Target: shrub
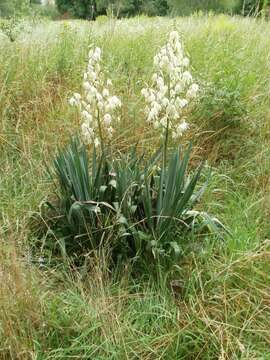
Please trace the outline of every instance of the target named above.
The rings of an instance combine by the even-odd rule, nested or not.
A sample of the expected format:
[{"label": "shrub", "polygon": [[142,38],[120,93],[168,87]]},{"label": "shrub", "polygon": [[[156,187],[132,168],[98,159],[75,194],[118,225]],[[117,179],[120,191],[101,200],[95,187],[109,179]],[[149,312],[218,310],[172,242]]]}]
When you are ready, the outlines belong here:
[{"label": "shrub", "polygon": [[107,189],[110,179],[109,170],[107,164],[102,157],[98,162],[95,152],[93,152],[91,175],[89,173],[89,163],[88,154],[85,145],[81,145],[76,138],[62,151],[60,149],[54,163],[54,173],[57,177],[59,186],[57,208],[54,208],[51,203],[50,208],[56,210],[57,216],[51,219],[52,227],[55,231],[57,242],[48,244],[53,251],[58,247],[61,251],[62,255],[71,255],[75,253],[79,255],[90,249],[95,249],[99,246],[103,236],[104,230],[104,226],[108,226],[115,208],[106,202]]},{"label": "shrub", "polygon": [[96,14],[95,13],[95,2],[94,0],[89,2],[90,1],[80,0],[56,0],[56,4],[58,9],[61,13],[67,13],[67,12],[76,17],[87,19],[93,19]]},{"label": "shrub", "polygon": [[24,28],[25,27],[23,22],[17,18],[15,17],[11,17],[13,18],[5,19],[0,19],[0,30],[3,34],[7,36],[8,39],[12,42],[14,42],[18,37],[21,33]]},{"label": "shrub", "polygon": [[238,6],[236,10],[243,15],[248,16],[256,16],[258,15],[265,9],[269,6],[269,1],[267,0],[241,0],[240,2],[239,0]]},{"label": "shrub", "polygon": [[60,17],[58,16],[60,15],[55,5],[51,5],[47,4],[48,5],[33,5],[32,7],[33,11],[35,14],[35,16],[38,16],[51,19],[51,20],[55,20]]},{"label": "shrub", "polygon": [[112,160],[97,155],[94,148],[90,170],[87,150],[85,145],[80,143],[76,138],[64,149],[59,151],[54,164],[54,174],[58,181],[57,202],[48,207],[54,210],[46,220],[54,234],[47,243],[48,247],[55,252],[61,251],[62,255],[66,255],[79,257],[92,250],[96,250],[102,245],[109,244],[114,262],[124,259],[130,259],[139,258],[145,262],[164,259],[171,260],[181,254],[181,238],[190,231],[194,231],[199,223],[212,232],[217,230],[219,223],[206,214],[193,211],[195,205],[202,195],[207,183],[197,189],[197,184],[201,174],[202,165],[190,176],[186,175],[190,155],[191,147],[180,157],[180,149],[173,153],[166,168],[160,169],[157,165],[163,152],[159,151],[146,163],[143,156],[138,157],[134,148],[131,153]]},{"label": "shrub", "polygon": [[226,12],[233,13],[239,4],[239,0],[192,0],[188,1],[182,0],[168,0],[169,7],[172,14],[176,15],[187,16],[198,11],[209,12],[207,11],[222,12]]},{"label": "shrub", "polygon": [[109,20],[109,17],[105,15],[101,15],[96,18],[96,22],[102,25],[102,24],[106,24]]},{"label": "shrub", "polygon": [[5,17],[7,18],[17,16],[29,15],[31,9],[29,0],[1,0],[0,5],[0,17]]},{"label": "shrub", "polygon": [[225,128],[235,126],[233,127],[239,126],[239,124],[247,113],[246,105],[242,98],[240,90],[236,87],[237,88],[229,88],[227,84],[220,82],[215,82],[217,83],[212,83],[205,86],[205,95],[198,109],[199,117],[203,119],[207,119],[207,124],[211,131],[217,131]]},{"label": "shrub", "polygon": [[[50,205],[56,214],[51,221],[45,221],[50,227],[54,234],[52,246],[60,246],[62,254],[81,256],[90,250],[96,250],[107,244],[112,254],[113,263],[118,263],[120,259],[138,259],[144,263],[167,260],[171,261],[181,253],[181,240],[186,232],[196,229],[198,222],[212,231],[217,230],[219,222],[203,212],[194,211],[194,207],[205,189],[207,182],[197,189],[197,185],[201,176],[202,166],[188,175],[187,171],[191,150],[191,144],[185,153],[180,148],[170,153],[168,145],[169,137],[178,138],[189,128],[185,119],[186,111],[198,94],[199,86],[193,82],[192,76],[188,70],[189,60],[184,54],[178,33],[174,31],[170,35],[168,43],[162,47],[154,59],[155,69],[152,79],[153,83],[142,90],[146,103],[146,119],[161,135],[163,143],[159,150],[146,162],[144,155],[139,155],[135,148],[129,153],[113,155],[109,145],[111,137],[115,130],[112,126],[114,120],[120,121],[117,116],[121,103],[117,96],[111,95],[112,81],[107,79],[101,67],[101,48],[90,49],[87,69],[83,77],[83,94],[75,93],[69,103],[78,108],[82,119],[82,143],[76,138],[64,149],[59,151],[54,164],[54,173],[58,180],[58,200],[55,206]],[[92,148],[92,159],[90,167],[87,146]]]}]

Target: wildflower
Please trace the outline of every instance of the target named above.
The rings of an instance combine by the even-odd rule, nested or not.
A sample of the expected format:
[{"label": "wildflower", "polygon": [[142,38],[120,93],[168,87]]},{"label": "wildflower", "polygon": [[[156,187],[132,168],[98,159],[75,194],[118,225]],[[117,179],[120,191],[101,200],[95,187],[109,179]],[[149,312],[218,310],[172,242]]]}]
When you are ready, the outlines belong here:
[{"label": "wildflower", "polygon": [[190,58],[185,57],[183,60],[183,65],[184,67],[188,67],[190,62],[189,59]]},{"label": "wildflower", "polygon": [[111,124],[112,120],[112,118],[110,114],[105,114],[104,119],[105,126],[106,124],[107,126]]},{"label": "wildflower", "polygon": [[109,79],[108,78],[106,83],[108,87],[112,86],[112,81]]},{"label": "wildflower", "polygon": [[177,42],[179,41],[179,35],[177,31],[172,31],[169,36],[169,39],[170,43]]},{"label": "wildflower", "polygon": [[83,86],[85,90],[88,90],[88,92],[91,88],[91,86],[89,82],[87,81],[85,82],[84,82]]},{"label": "wildflower", "polygon": [[141,90],[142,97],[143,95],[146,99],[148,95],[148,90],[144,88]]},{"label": "wildflower", "polygon": [[95,147],[99,147],[100,143],[99,139],[97,138],[95,138],[94,143]]},{"label": "wildflower", "polygon": [[184,83],[189,84],[192,80],[192,76],[189,71],[185,71],[183,74],[182,78],[184,82]]},{"label": "wildflower", "polygon": [[199,90],[199,86],[196,84],[192,84],[188,91],[187,92],[187,97],[190,98],[196,98],[197,95]]},{"label": "wildflower", "polygon": [[85,122],[83,124],[82,122],[81,129],[82,137],[83,141],[87,144],[91,144],[93,139],[94,133],[93,129]]},{"label": "wildflower", "polygon": [[101,57],[101,48],[91,48],[89,51],[89,59],[87,68],[83,75],[83,94],[75,93],[69,101],[71,106],[77,106],[80,112],[82,120],[81,131],[83,141],[87,144],[93,144],[96,146],[103,145],[102,143],[106,135],[111,137],[114,131],[112,124],[114,120],[119,121],[118,111],[122,105],[120,100],[116,95],[111,95],[109,90],[112,86],[112,82],[110,79],[106,79],[100,65]]},{"label": "wildflower", "polygon": [[174,129],[176,130],[174,130],[172,135],[173,139],[176,139],[182,136],[185,131],[189,128],[189,124],[184,120]]},{"label": "wildflower", "polygon": [[161,48],[154,58],[154,63],[155,71],[152,77],[152,85],[142,89],[141,93],[147,104],[145,108],[146,117],[146,121],[152,124],[155,129],[161,129],[164,135],[170,131],[172,132],[172,137],[175,139],[181,136],[189,128],[188,124],[184,119],[185,113],[187,108],[191,102],[197,95],[199,90],[199,86],[193,82],[193,77],[189,70],[190,60],[185,56],[182,44],[181,45],[180,37],[177,31],[174,31],[169,34],[169,38],[167,44]]},{"label": "wildflower", "polygon": [[105,88],[104,88],[102,93],[103,97],[108,97],[109,95],[109,90]]},{"label": "wildflower", "polygon": [[186,107],[188,105],[188,101],[186,99],[182,99],[178,97],[177,97],[175,101],[175,103],[178,107],[182,109]]},{"label": "wildflower", "polygon": [[108,135],[110,138],[112,137],[114,130],[112,127],[108,127],[107,129]]},{"label": "wildflower", "polygon": [[73,97],[71,98],[70,98],[69,102],[71,106],[75,106],[77,103],[76,99]]},{"label": "wildflower", "polygon": [[81,99],[81,95],[78,93],[74,93],[74,98],[78,101],[82,100]]},{"label": "wildflower", "polygon": [[103,108],[104,106],[104,105],[102,101],[99,101],[97,104],[98,109],[99,109],[101,112]]}]

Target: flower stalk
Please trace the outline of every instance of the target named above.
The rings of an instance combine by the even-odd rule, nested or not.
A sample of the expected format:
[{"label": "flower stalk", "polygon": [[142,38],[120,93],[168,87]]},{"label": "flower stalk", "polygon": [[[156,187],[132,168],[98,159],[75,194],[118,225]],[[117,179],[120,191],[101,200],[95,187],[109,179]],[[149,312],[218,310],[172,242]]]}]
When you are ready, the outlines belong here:
[{"label": "flower stalk", "polygon": [[88,63],[86,71],[83,77],[83,94],[75,93],[69,101],[71,106],[76,106],[79,110],[82,118],[81,131],[82,138],[85,144],[92,144],[96,147],[101,146],[102,153],[104,153],[106,137],[111,139],[113,135],[114,129],[112,126],[114,121],[119,121],[119,110],[122,105],[120,99],[116,96],[111,94],[112,82],[110,79],[106,79],[105,75],[101,68],[101,49],[98,47],[94,49],[90,48]]},{"label": "flower stalk", "polygon": [[152,77],[152,85],[142,89],[142,94],[147,104],[145,110],[147,118],[147,122],[151,124],[155,129],[160,130],[163,138],[163,166],[165,167],[167,160],[168,145],[170,133],[174,141],[180,138],[189,127],[185,115],[190,104],[197,96],[199,90],[199,86],[193,82],[193,78],[191,74],[188,70],[190,62],[188,57],[185,56],[178,32],[174,31],[170,33],[167,44],[163,46],[154,58],[154,62],[155,72]]}]

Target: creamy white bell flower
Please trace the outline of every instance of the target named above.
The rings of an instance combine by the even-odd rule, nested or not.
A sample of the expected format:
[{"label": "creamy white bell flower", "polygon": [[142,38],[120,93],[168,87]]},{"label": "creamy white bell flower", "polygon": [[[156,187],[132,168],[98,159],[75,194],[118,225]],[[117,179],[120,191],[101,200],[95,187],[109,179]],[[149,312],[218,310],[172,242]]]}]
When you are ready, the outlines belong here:
[{"label": "creamy white bell flower", "polygon": [[109,138],[112,138],[114,131],[115,130],[111,127],[107,128],[107,130]]},{"label": "creamy white bell flower", "polygon": [[111,79],[107,79],[106,85],[109,87],[112,86],[112,82]]},{"label": "creamy white bell flower", "polygon": [[104,118],[104,122],[106,126],[109,126],[111,124],[112,120],[112,118],[110,114],[105,114]]},{"label": "creamy white bell flower", "polygon": [[81,129],[82,137],[83,141],[87,144],[91,144],[93,141],[94,134],[94,130],[85,122],[83,124],[82,122]]},{"label": "creamy white bell flower", "polygon": [[99,109],[101,112],[104,107],[104,103],[101,101],[100,100],[97,104],[98,109]]},{"label": "creamy white bell flower", "polygon": [[198,84],[192,84],[188,91],[187,92],[187,97],[193,99],[191,98],[196,98],[199,90],[199,88]]},{"label": "creamy white bell flower", "polygon": [[74,98],[78,101],[82,100],[81,99],[81,95],[78,93],[74,93]]},{"label": "creamy white bell flower", "polygon": [[146,99],[148,96],[148,90],[144,88],[141,90],[142,97],[143,95]]},{"label": "creamy white bell flower", "polygon": [[77,100],[73,97],[72,96],[69,100],[69,104],[72,106],[78,105],[77,104]]},{"label": "creamy white bell flower", "polygon": [[183,80],[186,84],[190,84],[191,83],[193,79],[191,73],[189,71],[185,71],[183,74],[182,78]]},{"label": "creamy white bell flower", "polygon": [[100,140],[97,138],[95,138],[94,143],[94,144],[97,149],[100,145]]},{"label": "creamy white bell flower", "polygon": [[183,60],[183,65],[184,67],[188,67],[190,62],[189,59],[190,58],[185,57]]},{"label": "creamy white bell flower", "polygon": [[161,48],[159,52],[154,57],[154,72],[152,76],[152,84],[142,89],[141,93],[144,98],[147,105],[145,106],[146,121],[154,126],[155,129],[161,129],[162,133],[171,131],[173,139],[175,139],[181,136],[188,128],[188,124],[184,119],[187,109],[191,102],[197,95],[199,90],[199,86],[193,82],[193,78],[189,70],[190,62],[189,58],[185,55],[183,47],[181,42],[179,33],[176,31],[171,31],[167,44]]},{"label": "creamy white bell flower", "polygon": [[101,48],[92,48],[89,52],[89,58],[86,70],[83,75],[83,82],[82,86],[83,90],[82,94],[76,93],[72,96],[69,102],[71,106],[77,106],[80,112],[82,120],[81,131],[83,141],[87,144],[93,144],[102,148],[106,136],[111,137],[114,131],[113,126],[112,128],[113,121],[119,121],[119,110],[122,104],[119,98],[113,94],[110,94],[112,86],[112,81],[105,78],[105,75],[102,71],[100,63],[101,59]]},{"label": "creamy white bell flower", "polygon": [[104,88],[102,93],[103,97],[108,97],[109,95],[109,90],[105,88]]}]

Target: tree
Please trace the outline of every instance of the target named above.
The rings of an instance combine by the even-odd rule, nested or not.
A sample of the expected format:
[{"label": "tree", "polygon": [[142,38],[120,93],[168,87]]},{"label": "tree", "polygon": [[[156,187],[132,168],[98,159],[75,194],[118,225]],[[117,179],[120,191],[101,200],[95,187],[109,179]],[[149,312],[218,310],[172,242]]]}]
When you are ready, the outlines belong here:
[{"label": "tree", "polygon": [[96,15],[96,1],[94,0],[56,0],[56,4],[58,8],[61,13],[69,12],[72,15],[76,17],[87,19],[93,19]]},{"label": "tree", "polygon": [[237,8],[237,12],[243,15],[249,16],[252,15],[256,15],[260,14],[261,11],[265,9],[270,5],[270,1],[268,0],[240,0]]},{"label": "tree", "polygon": [[168,9],[167,0],[56,0],[56,3],[59,10],[61,13],[68,12],[76,17],[85,18],[92,18],[97,15],[105,14],[111,12],[116,16],[133,16],[142,13],[152,16],[159,15],[159,16],[167,14]]},{"label": "tree", "polygon": [[118,16],[133,16],[141,12],[142,5],[144,1],[142,0],[96,0],[97,6],[97,13],[100,14],[104,14],[108,12],[109,11],[113,11],[114,14]]},{"label": "tree", "polygon": [[146,0],[145,2],[144,0],[141,10],[141,12],[145,13],[146,15],[153,16],[162,16],[166,15],[169,9],[168,5],[167,0]]},{"label": "tree", "polygon": [[168,4],[171,12],[176,15],[185,15],[183,16],[189,15],[197,11],[209,11],[211,10],[217,12],[225,12],[234,13],[235,9],[239,4],[239,0],[188,0],[190,1],[182,0],[168,0]]}]

